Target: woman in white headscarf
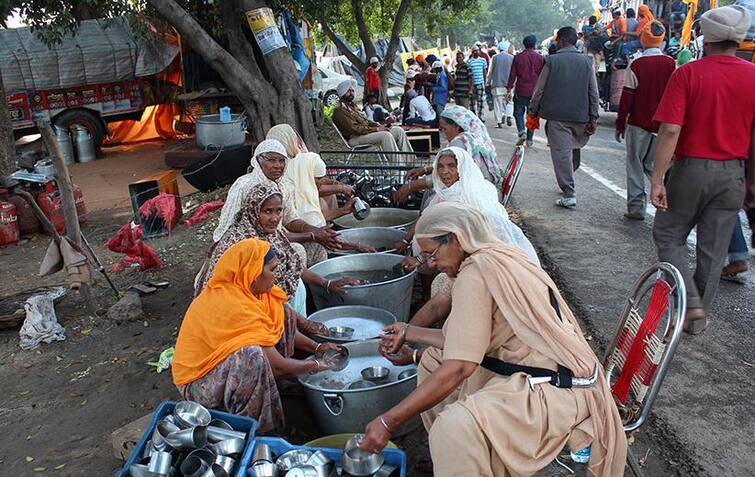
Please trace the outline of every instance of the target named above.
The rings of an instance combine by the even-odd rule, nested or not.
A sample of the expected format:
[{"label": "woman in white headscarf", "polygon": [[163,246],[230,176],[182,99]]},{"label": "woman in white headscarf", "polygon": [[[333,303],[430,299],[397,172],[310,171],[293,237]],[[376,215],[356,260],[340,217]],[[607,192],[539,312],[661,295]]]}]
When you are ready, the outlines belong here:
[{"label": "woman in white headscarf", "polygon": [[286,235],[290,241],[303,244],[316,243],[324,247],[332,249],[340,248],[340,244],[336,233],[327,226],[319,227],[309,224],[298,216],[294,202],[293,189],[292,183],[284,178],[288,155],[286,148],[279,141],[267,139],[259,143],[255,150],[250,166],[250,172],[236,180],[229,190],[217,227],[213,234],[213,239],[217,244],[234,221],[248,192],[255,184],[266,184],[280,189],[283,199],[283,214],[281,226],[285,228]]},{"label": "woman in white headscarf", "polygon": [[[482,212],[492,227],[498,239],[523,251],[536,265],[540,265],[536,251],[521,229],[509,219],[506,209],[499,201],[495,186],[484,178],[469,152],[459,147],[447,147],[437,154],[433,165],[432,180],[435,194],[429,203],[427,209],[440,202],[456,202],[470,206]],[[406,232],[405,241],[410,243],[414,234],[413,226]]]},{"label": "woman in white headscarf", "polygon": [[[620,415],[601,364],[585,339],[577,321],[550,277],[518,250],[496,239],[483,213],[459,203],[447,202],[428,208],[417,223],[417,239],[427,263],[454,278],[451,312],[442,330],[397,324],[387,327],[380,340],[380,352],[397,365],[418,364],[418,386],[408,397],[369,423],[358,447],[367,452],[380,452],[390,439],[392,432],[421,413],[428,437],[435,477],[533,475],[554,460],[567,444],[574,452],[592,446],[588,470],[591,476],[616,477],[624,475],[627,443]],[[585,379],[579,386],[552,378],[567,373]],[[532,374],[552,377],[550,382],[531,382]],[[422,351],[409,349],[406,341],[429,346]],[[501,361],[521,368],[503,367]]]}]

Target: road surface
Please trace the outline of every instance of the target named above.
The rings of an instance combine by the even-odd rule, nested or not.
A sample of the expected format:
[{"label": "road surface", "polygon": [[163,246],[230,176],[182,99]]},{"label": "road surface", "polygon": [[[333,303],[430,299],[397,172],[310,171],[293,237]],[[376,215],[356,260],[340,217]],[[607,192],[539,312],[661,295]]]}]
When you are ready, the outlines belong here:
[{"label": "road surface", "polygon": [[[575,176],[578,199],[577,210],[566,210],[554,205],[559,195],[543,131],[536,133],[535,146],[527,151],[524,166],[512,200],[513,209],[521,218],[525,231],[540,253],[545,264],[598,346],[605,347],[609,342],[626,296],[636,278],[657,259],[651,235],[652,216],[642,222],[625,220],[625,186],[624,146],[613,139],[614,114],[604,113],[600,120],[598,131],[582,152],[582,165]],[[653,416],[637,435],[636,454],[648,460],[649,475],[752,475],[755,464],[755,401],[753,394],[755,375],[755,334],[752,329],[755,322],[755,272],[745,273],[743,284],[721,283],[708,329],[701,335],[694,337],[684,334],[653,410]],[[500,157],[507,161],[516,140],[515,128],[496,129],[490,112],[486,112],[489,129]],[[694,235],[689,241],[691,254],[694,249]]]}]

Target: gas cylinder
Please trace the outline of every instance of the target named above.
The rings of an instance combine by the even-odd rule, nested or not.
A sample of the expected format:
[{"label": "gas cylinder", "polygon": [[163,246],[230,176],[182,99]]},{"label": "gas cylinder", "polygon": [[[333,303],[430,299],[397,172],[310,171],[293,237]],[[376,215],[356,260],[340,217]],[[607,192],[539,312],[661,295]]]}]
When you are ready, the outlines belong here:
[{"label": "gas cylinder", "polygon": [[62,126],[55,126],[56,140],[59,145],[63,162],[67,164],[71,164],[75,163],[75,158],[73,146],[68,129]]},{"label": "gas cylinder", "polygon": [[19,229],[21,236],[25,236],[34,234],[38,232],[41,225],[38,220],[31,205],[22,197],[18,195],[11,195],[7,201],[11,203],[16,207]]},{"label": "gas cylinder", "polygon": [[59,192],[55,189],[38,194],[37,198],[37,202],[45,215],[52,223],[56,230],[60,234],[64,234],[66,229],[65,224],[65,219],[62,204],[62,198]]},{"label": "gas cylinder", "polygon": [[[0,199],[0,246],[12,245],[19,241],[20,235],[18,224],[18,219],[16,213],[16,208],[13,204],[2,199]],[[3,189],[0,189],[0,197],[7,197],[7,190]]]},{"label": "gas cylinder", "polygon": [[79,163],[84,163],[94,161],[96,158],[94,143],[88,131],[85,127],[78,125],[74,126],[73,141],[77,159]]},{"label": "gas cylinder", "polygon": [[[62,205],[62,197],[58,189],[51,182],[46,185],[46,191],[37,196],[37,202],[44,213],[53,224],[58,233],[64,234],[66,230],[65,223],[65,218]],[[79,223],[86,224],[86,209],[81,188],[73,184],[72,187]]]}]

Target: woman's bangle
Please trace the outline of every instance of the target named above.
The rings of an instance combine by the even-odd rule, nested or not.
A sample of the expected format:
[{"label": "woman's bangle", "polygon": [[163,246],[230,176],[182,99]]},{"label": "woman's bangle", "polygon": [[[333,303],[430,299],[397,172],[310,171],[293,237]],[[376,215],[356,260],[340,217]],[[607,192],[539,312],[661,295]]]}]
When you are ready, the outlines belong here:
[{"label": "woman's bangle", "polygon": [[312,242],[315,242],[316,240],[314,232],[309,232],[310,236]]},{"label": "woman's bangle", "polygon": [[402,243],[403,243],[408,246],[411,245],[411,242],[406,239],[407,238],[402,238]]},{"label": "woman's bangle", "polygon": [[333,280],[327,280],[327,282],[325,288],[327,292],[330,292],[330,288],[332,281]]},{"label": "woman's bangle", "polygon": [[406,340],[407,333],[409,326],[408,322],[407,324],[406,322],[402,332],[402,336],[401,336],[403,340]]},{"label": "woman's bangle", "polygon": [[319,349],[322,345],[324,343],[318,343],[315,348],[314,352],[316,355]]},{"label": "woman's bangle", "polygon": [[386,430],[387,431],[392,434],[393,432],[385,420],[382,414],[381,416],[380,414],[379,419],[380,421],[383,426]]},{"label": "woman's bangle", "polygon": [[413,351],[412,358],[413,364],[418,365],[419,363],[417,357],[418,359],[418,349],[414,349]]},{"label": "woman's bangle", "polygon": [[315,366],[315,371],[317,371],[318,370],[320,366],[320,362],[316,359],[311,360],[314,362]]}]

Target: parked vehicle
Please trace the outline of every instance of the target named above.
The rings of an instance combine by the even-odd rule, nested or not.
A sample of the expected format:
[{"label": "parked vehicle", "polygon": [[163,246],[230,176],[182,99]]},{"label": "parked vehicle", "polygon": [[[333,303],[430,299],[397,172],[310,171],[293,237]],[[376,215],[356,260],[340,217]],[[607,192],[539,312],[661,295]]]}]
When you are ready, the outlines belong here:
[{"label": "parked vehicle", "polygon": [[354,78],[350,75],[344,75],[323,67],[317,66],[317,74],[314,75],[314,88],[322,91],[322,98],[324,106],[334,106],[338,104],[339,97],[336,91],[337,86],[342,82]]},{"label": "parked vehicle", "polygon": [[144,40],[138,40],[125,17],[109,20],[88,20],[81,23],[75,35],[65,35],[60,43],[49,48],[39,40],[30,28],[0,29],[0,67],[15,136],[37,133],[33,120],[45,119],[67,130],[73,131],[77,125],[84,127],[98,148],[107,134],[106,123],[128,119],[139,119],[147,106],[161,102],[157,93],[165,82],[159,77],[179,55],[178,47],[158,40],[148,46]]}]

